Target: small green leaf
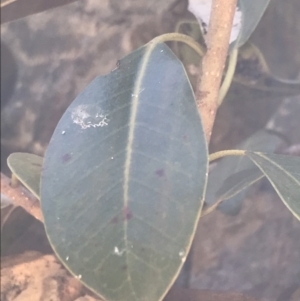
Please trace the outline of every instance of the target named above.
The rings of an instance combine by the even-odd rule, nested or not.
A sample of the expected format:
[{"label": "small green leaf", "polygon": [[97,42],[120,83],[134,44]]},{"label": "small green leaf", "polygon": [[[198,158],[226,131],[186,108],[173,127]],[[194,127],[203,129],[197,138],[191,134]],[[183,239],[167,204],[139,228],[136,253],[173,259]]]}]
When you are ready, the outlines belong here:
[{"label": "small green leaf", "polygon": [[43,162],[43,158],[39,156],[33,154],[23,153],[14,153],[9,156],[7,160],[8,166],[12,172],[18,179],[36,198],[40,199],[40,181],[41,173]]},{"label": "small green leaf", "polygon": [[247,42],[250,36],[253,32],[257,26],[265,11],[270,2],[270,0],[239,0],[239,8],[241,9],[242,15],[242,24],[238,39],[236,43],[235,47],[239,47],[241,46],[246,42]]},{"label": "small green leaf", "polygon": [[151,42],[121,60],[117,69],[107,75],[96,78],[74,101],[66,111],[56,128],[46,153],[41,182],[41,201],[47,235],[57,255],[68,269],[93,291],[108,301],[156,301],[161,300],[175,280],[184,262],[191,245],[203,203],[208,161],[207,146],[193,92],[182,64],[165,44],[155,44]]},{"label": "small green leaf", "polygon": [[34,2],[21,0],[17,0],[13,1],[9,0],[1,1],[1,24],[13,21],[22,18],[35,14],[63,5],[74,2],[77,0],[69,0],[51,1],[35,0]]},{"label": "small green leaf", "polygon": [[[224,203],[220,204],[219,209],[224,212],[224,210],[228,209],[228,202],[231,198],[235,196],[245,189],[253,184],[264,176],[260,170],[256,168],[246,169],[239,172],[235,173],[227,178],[224,182],[220,189],[216,193],[218,200],[228,200]],[[239,201],[240,204],[242,199],[235,199],[235,202]],[[239,203],[234,204],[237,206]]]},{"label": "small green leaf", "polygon": [[296,218],[300,220],[300,157],[286,156],[284,155],[268,154],[256,152],[246,152],[247,156],[256,164],[268,179],[276,191],[283,202],[293,214]]},{"label": "small green leaf", "polygon": [[240,84],[245,87],[251,88],[257,91],[257,93],[261,92],[268,92],[270,97],[278,97],[297,95],[300,93],[300,80],[289,80],[280,78],[273,74],[272,74],[266,61],[263,55],[257,46],[248,42],[240,48],[234,78],[234,83]]},{"label": "small green leaf", "polygon": [[[241,157],[230,156],[221,159],[213,169],[209,173],[205,202],[206,206],[211,206],[219,202],[218,210],[219,208],[223,213],[233,215],[237,214],[241,210],[244,194],[240,192],[264,176],[259,169],[254,168],[253,163],[246,157]],[[259,150],[268,152],[274,151],[282,141],[278,136],[262,129],[253,135],[236,147],[238,149],[244,149],[256,151]]]}]

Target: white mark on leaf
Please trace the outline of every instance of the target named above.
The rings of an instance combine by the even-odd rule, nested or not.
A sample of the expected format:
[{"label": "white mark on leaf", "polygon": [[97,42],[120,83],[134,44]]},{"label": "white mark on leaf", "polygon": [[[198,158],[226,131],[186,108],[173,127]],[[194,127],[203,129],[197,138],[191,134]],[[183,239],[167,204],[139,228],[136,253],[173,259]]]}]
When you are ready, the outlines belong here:
[{"label": "white mark on leaf", "polygon": [[141,88],[137,94],[132,93],[131,96],[134,97],[138,97],[140,93],[141,94],[145,89],[146,88]]},{"label": "white mark on leaf", "polygon": [[67,256],[66,259],[67,262],[69,260],[69,256]]},{"label": "white mark on leaf", "polygon": [[77,279],[81,279],[82,277],[82,275],[80,274],[74,277]]},{"label": "white mark on leaf", "polygon": [[102,109],[95,105],[79,105],[72,111],[71,116],[72,119],[74,123],[79,125],[82,129],[101,127],[107,126],[109,121],[107,117],[107,115]]},{"label": "white mark on leaf", "polygon": [[115,246],[114,249],[114,254],[116,254],[118,256],[122,256],[123,254],[126,250],[125,249],[121,250],[117,249],[119,248]]},{"label": "white mark on leaf", "polygon": [[64,131],[62,131],[61,134],[63,135],[67,132]]}]

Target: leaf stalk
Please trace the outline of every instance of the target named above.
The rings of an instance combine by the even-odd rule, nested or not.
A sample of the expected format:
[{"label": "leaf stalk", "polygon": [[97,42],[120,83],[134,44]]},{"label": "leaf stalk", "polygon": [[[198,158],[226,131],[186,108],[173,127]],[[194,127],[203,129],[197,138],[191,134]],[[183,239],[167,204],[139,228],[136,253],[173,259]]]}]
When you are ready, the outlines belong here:
[{"label": "leaf stalk", "polygon": [[222,150],[224,151],[220,151],[210,154],[209,157],[209,161],[211,164],[211,162],[226,156],[244,156],[246,154],[246,150]]}]

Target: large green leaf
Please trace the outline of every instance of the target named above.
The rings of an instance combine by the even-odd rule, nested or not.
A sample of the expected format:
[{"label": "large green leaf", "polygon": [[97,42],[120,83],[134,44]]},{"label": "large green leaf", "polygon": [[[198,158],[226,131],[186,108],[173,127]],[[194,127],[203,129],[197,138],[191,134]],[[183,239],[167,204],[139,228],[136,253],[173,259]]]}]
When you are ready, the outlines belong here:
[{"label": "large green leaf", "polygon": [[[223,213],[233,215],[237,214],[241,209],[243,200],[245,196],[243,190],[264,176],[261,171],[253,166],[253,163],[246,157],[241,157],[230,156],[221,159],[214,168],[210,171],[208,179],[205,201],[206,206],[211,206],[215,204],[219,204],[218,209],[220,209]],[[259,131],[237,146],[237,149],[243,149],[257,151],[273,152],[283,140],[280,137],[265,130]]]},{"label": "large green leaf", "polygon": [[296,218],[300,220],[300,157],[286,156],[284,155],[268,154],[256,152],[247,152],[247,156],[255,163],[269,180],[283,202],[293,214]]},{"label": "large green leaf", "polygon": [[40,199],[40,180],[43,161],[42,157],[33,154],[23,153],[13,153],[8,157],[7,162],[8,166],[12,172],[18,179],[36,198]]},{"label": "large green leaf", "polygon": [[117,69],[105,76],[98,77],[77,97],[64,114],[53,135],[45,156],[41,182],[41,201],[47,235],[57,255],[71,272],[91,289],[107,300],[137,300],[154,301],[161,300],[174,281],[184,262],[193,238],[203,202],[208,161],[206,143],[193,92],[182,64],[164,43],[156,45],[151,42],[121,60]]}]

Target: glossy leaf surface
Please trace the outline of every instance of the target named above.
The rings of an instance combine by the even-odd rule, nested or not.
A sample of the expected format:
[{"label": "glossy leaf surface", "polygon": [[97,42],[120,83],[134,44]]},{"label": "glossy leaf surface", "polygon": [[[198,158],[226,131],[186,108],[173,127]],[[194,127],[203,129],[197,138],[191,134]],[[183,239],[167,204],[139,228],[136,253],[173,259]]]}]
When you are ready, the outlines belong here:
[{"label": "glossy leaf surface", "polygon": [[23,153],[13,153],[8,157],[7,162],[9,167],[12,172],[18,179],[36,198],[40,199],[40,180],[43,161],[42,157],[33,154]]},{"label": "glossy leaf surface", "polygon": [[166,45],[149,43],[121,60],[117,69],[107,75],[98,77],[77,97],[64,114],[55,131],[46,152],[41,184],[41,200],[47,234],[56,253],[69,270],[91,289],[106,300],[145,300],[154,301],[161,300],[177,276],[189,250],[200,214],[205,190],[208,158],[206,144],[192,89],[182,65]]},{"label": "glossy leaf surface", "polygon": [[269,180],[283,202],[293,214],[296,218],[300,220],[300,157],[289,156],[272,154],[267,154],[255,152],[247,152],[247,156],[259,167],[264,174]]}]

